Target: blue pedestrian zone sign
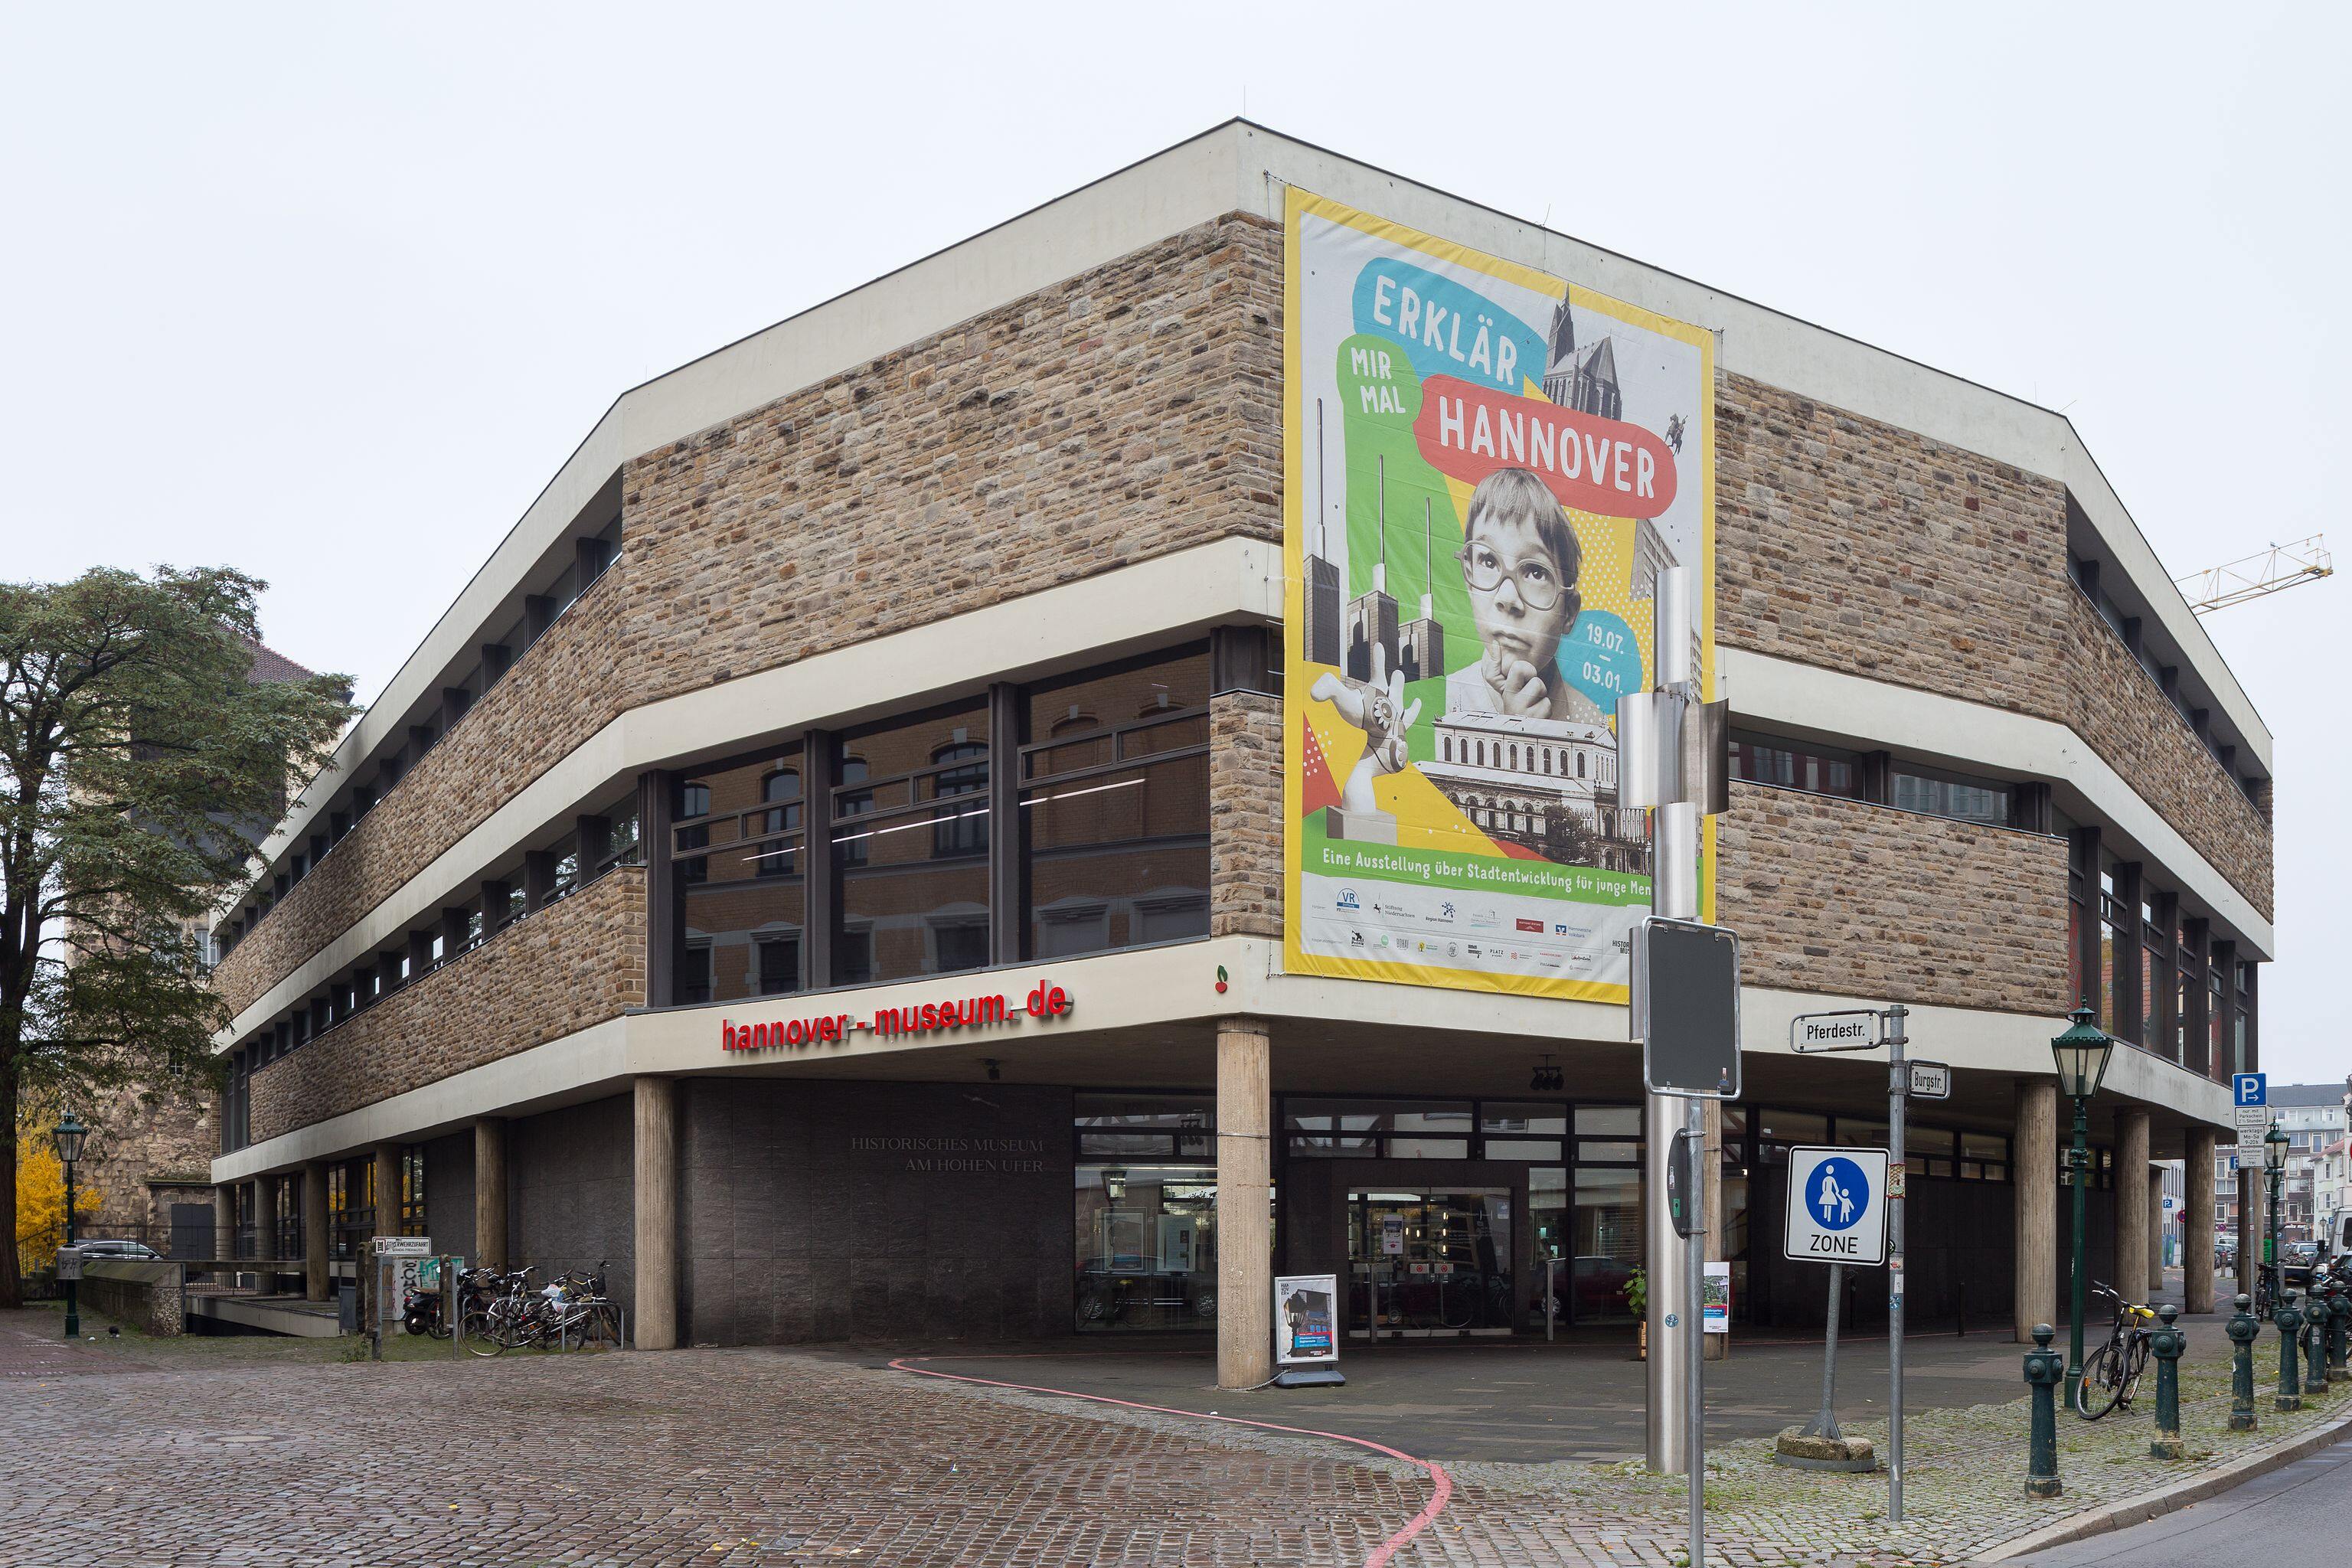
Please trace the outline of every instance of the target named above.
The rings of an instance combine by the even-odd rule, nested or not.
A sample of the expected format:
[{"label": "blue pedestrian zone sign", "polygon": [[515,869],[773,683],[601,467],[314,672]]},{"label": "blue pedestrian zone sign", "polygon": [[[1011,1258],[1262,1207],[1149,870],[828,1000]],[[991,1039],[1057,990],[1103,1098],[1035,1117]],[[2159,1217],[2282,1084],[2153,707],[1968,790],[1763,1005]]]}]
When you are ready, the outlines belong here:
[{"label": "blue pedestrian zone sign", "polygon": [[1784,1254],[1791,1259],[1876,1266],[1885,1260],[1885,1199],[1887,1184],[1887,1152],[1882,1149],[1800,1147],[1790,1151]]},{"label": "blue pedestrian zone sign", "polygon": [[2265,1107],[2267,1103],[2266,1089],[2266,1075],[2262,1073],[2237,1073],[2232,1079],[2234,1103],[2240,1107]]}]

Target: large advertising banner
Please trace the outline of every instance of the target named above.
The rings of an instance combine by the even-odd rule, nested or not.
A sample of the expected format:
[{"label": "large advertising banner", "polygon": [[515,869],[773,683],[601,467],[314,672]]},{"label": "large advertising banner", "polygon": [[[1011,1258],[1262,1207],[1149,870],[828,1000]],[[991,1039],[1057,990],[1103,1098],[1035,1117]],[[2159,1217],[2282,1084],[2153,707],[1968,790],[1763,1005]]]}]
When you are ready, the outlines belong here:
[{"label": "large advertising banner", "polygon": [[[1713,335],[1559,279],[1291,189],[1286,237],[1286,967],[1297,972],[1622,1003],[1627,1000],[1629,930],[1648,910],[1651,872],[1643,813],[1618,803],[1615,701],[1652,684],[1652,585],[1659,569],[1678,564],[1696,570],[1696,659],[1706,696],[1714,689]],[[1713,920],[1714,827],[1709,818],[1701,859],[1701,915]]]}]

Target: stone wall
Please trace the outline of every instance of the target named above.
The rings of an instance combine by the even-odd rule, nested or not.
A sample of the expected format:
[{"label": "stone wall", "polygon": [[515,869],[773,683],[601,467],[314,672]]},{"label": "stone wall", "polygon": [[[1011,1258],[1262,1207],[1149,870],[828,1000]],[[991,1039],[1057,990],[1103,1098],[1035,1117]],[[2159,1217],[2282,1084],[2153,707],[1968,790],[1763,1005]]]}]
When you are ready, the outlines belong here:
[{"label": "stone wall", "polygon": [[1744,981],[1770,987],[2058,1016],[2066,1008],[2066,845],[2060,839],[1908,813],[1859,802],[1736,783],[1729,813],[1718,819],[1718,919],[1742,933]]},{"label": "stone wall", "polygon": [[2049,627],[2059,623],[2068,595],[2063,485],[1906,430],[1727,373],[1717,381],[1717,635],[1719,643],[2023,711],[2050,712],[2063,695],[2051,669]]},{"label": "stone wall", "polygon": [[117,1323],[152,1336],[178,1336],[185,1331],[184,1269],[180,1262],[111,1260],[86,1262],[77,1294],[81,1306]]},{"label": "stone wall", "polygon": [[[235,946],[215,971],[214,983],[231,1009],[241,1013],[283,977],[348,930],[425,866],[620,711],[625,685],[618,642],[628,605],[627,563],[607,572],[556,621],[310,872]],[[451,901],[462,904],[476,895],[470,888]]]},{"label": "stone wall", "polygon": [[514,925],[254,1074],[249,1133],[257,1142],[560,1037],[644,1002],[646,936],[645,876],[641,868],[622,867]]},{"label": "stone wall", "polygon": [[1283,744],[1282,701],[1279,696],[1239,691],[1218,696],[1212,701],[1210,761],[1212,935],[1281,935],[1284,831],[1281,815]]},{"label": "stone wall", "polygon": [[2063,628],[2075,731],[2232,884],[2267,919],[2273,911],[2273,836],[2266,814],[2240,790],[2097,612],[2081,595],[2069,593]]},{"label": "stone wall", "polygon": [[632,682],[644,701],[770,668],[1234,534],[1280,538],[1279,227],[1237,214],[1189,230],[630,461],[624,473],[625,531],[633,569]]},{"label": "stone wall", "polygon": [[163,1252],[168,1231],[170,1202],[187,1198],[172,1189],[209,1184],[210,1163],[219,1150],[218,1094],[215,1089],[150,1081],[124,1085],[103,1092],[78,1112],[91,1131],[77,1170],[78,1185],[100,1194],[100,1206],[79,1222],[91,1233],[136,1235]]}]

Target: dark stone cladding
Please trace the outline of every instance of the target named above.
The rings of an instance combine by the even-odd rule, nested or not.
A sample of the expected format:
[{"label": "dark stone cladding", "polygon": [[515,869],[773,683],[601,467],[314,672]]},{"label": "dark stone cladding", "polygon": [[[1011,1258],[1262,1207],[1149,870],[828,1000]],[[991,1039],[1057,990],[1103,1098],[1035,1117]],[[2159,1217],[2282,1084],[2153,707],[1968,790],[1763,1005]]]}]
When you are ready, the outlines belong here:
[{"label": "dark stone cladding", "polygon": [[1189,229],[630,460],[624,468],[624,557],[220,964],[215,985],[241,1012],[625,709],[1230,536],[1280,537],[1280,237],[1277,226],[1238,213]]},{"label": "dark stone cladding", "polygon": [[1072,1096],[1068,1089],[992,1083],[971,1085],[843,1082],[729,1077],[688,1079],[680,1083],[680,1330],[682,1342],[726,1344],[880,1337],[988,1340],[1067,1334],[1073,1323],[1074,1278]]},{"label": "dark stone cladding", "polygon": [[635,1309],[634,1101],[630,1092],[511,1121],[507,1130],[510,1268],[538,1268],[542,1284],[571,1269],[591,1270],[601,1261],[607,1265],[609,1294],[628,1312]]}]

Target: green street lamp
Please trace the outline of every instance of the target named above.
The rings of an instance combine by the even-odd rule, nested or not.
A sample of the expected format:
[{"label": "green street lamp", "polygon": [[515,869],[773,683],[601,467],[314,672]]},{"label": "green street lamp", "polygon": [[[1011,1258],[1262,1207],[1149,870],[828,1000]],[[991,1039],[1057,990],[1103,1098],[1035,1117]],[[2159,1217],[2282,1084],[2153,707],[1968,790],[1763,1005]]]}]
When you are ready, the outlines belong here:
[{"label": "green street lamp", "polygon": [[2074,1101],[2074,1138],[2069,1158],[2073,1205],[2069,1350],[2064,1375],[2069,1406],[2079,1414],[2086,1302],[2087,1188],[2089,1184],[2088,1103],[2097,1091],[2111,1057],[2114,1039],[2095,1024],[2095,1013],[2086,1001],[2071,1015],[2072,1026],[2052,1042],[2060,1089]]},{"label": "green street lamp", "polygon": [[[76,1166],[81,1155],[89,1130],[68,1110],[53,1131],[56,1148],[63,1168],[65,1205],[65,1245],[68,1249],[76,1246]],[[62,1282],[65,1294],[64,1336],[69,1340],[79,1338],[78,1282],[69,1279]]]},{"label": "green street lamp", "polygon": [[2264,1273],[2270,1277],[2272,1301],[2276,1303],[2284,1285],[2284,1277],[2278,1268],[2278,1243],[2280,1222],[2280,1194],[2291,1141],[2274,1120],[2263,1142],[2268,1196],[2268,1208],[2263,1261]]}]

